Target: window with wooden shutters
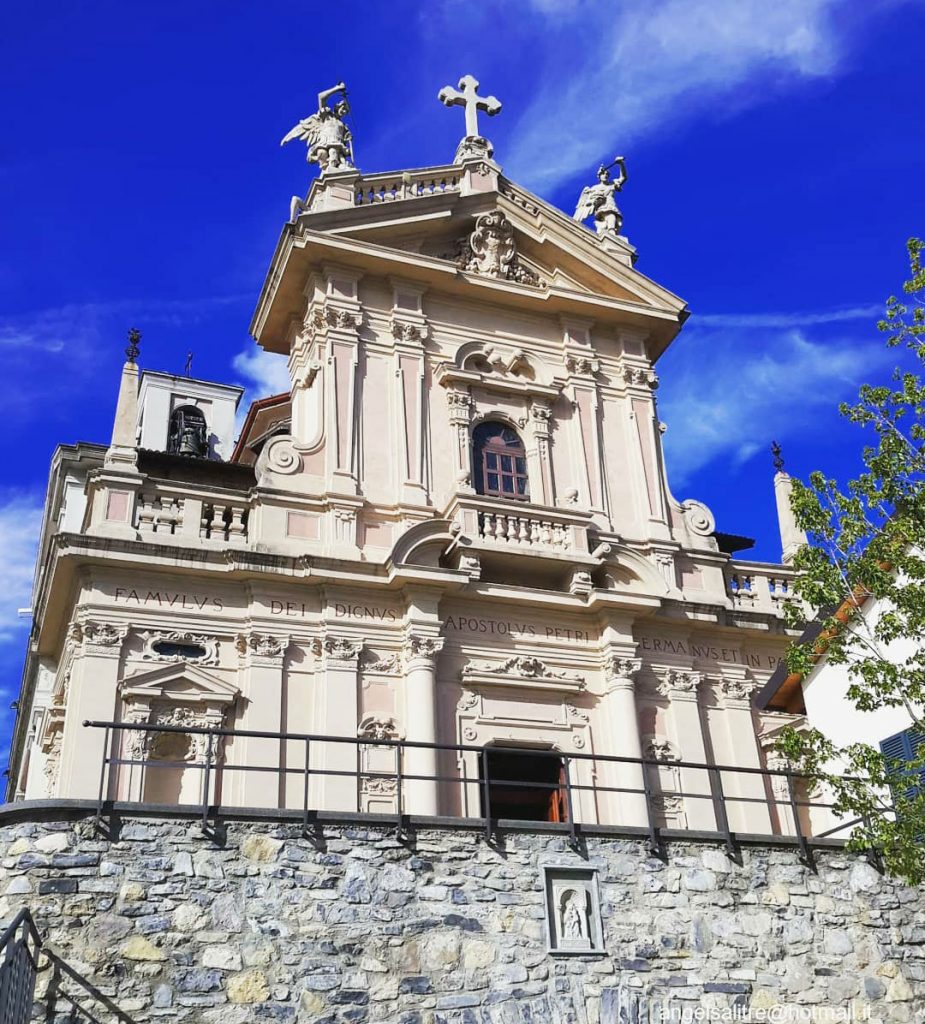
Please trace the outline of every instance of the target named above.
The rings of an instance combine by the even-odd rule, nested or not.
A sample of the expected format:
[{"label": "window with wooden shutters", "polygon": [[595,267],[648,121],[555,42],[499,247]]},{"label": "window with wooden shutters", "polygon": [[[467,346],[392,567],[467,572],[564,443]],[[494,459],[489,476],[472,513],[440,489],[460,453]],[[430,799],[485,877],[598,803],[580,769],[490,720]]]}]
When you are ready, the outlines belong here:
[{"label": "window with wooden shutters", "polygon": [[[900,763],[909,763],[921,756],[925,751],[925,735],[915,729],[911,728],[881,741],[879,745],[882,753],[888,758]],[[903,789],[903,793],[907,799],[913,799],[921,792],[925,792],[925,768],[911,768],[902,774],[909,780],[909,784]]]},{"label": "window with wooden shutters", "polygon": [[529,495],[525,448],[516,431],[502,423],[490,421],[479,425],[473,433],[473,466],[476,491],[481,494],[517,500],[529,500]]}]

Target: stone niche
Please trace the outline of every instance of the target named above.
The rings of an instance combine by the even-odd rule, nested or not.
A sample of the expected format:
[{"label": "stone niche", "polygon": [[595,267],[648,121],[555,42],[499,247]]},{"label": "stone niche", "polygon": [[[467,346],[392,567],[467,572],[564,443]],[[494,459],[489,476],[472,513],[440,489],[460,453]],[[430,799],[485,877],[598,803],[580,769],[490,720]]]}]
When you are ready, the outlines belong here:
[{"label": "stone niche", "polygon": [[603,945],[599,895],[596,872],[592,869],[586,870],[562,866],[546,866],[544,870],[548,952],[558,954],[575,954],[604,953]]}]

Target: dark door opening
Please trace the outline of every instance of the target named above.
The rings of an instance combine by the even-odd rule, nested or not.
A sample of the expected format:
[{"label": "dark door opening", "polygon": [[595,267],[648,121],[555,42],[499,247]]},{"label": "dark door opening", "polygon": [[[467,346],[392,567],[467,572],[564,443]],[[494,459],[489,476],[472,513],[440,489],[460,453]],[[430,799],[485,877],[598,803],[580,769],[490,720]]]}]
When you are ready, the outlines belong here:
[{"label": "dark door opening", "polygon": [[[548,821],[559,822],[568,820],[565,790],[564,768],[561,758],[545,752],[536,754],[506,751],[502,747],[486,750],[491,817],[530,821]],[[483,791],[482,798],[482,814],[485,814]]]}]

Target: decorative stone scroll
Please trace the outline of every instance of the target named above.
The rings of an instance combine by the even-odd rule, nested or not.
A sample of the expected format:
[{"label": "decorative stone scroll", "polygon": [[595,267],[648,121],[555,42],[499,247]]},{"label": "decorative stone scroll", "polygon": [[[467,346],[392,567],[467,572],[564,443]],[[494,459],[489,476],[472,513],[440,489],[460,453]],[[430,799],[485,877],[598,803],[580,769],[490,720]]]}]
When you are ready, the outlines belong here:
[{"label": "decorative stone scroll", "polygon": [[681,503],[680,507],[684,516],[684,521],[688,531],[696,536],[703,537],[711,536],[715,530],[715,520],[709,508],[701,502],[690,499]]},{"label": "decorative stone scroll", "polygon": [[596,872],[592,870],[550,866],[544,868],[547,930],[549,952],[556,954],[584,954],[604,952],[599,897]]},{"label": "decorative stone scroll", "polygon": [[528,656],[515,656],[499,664],[487,661],[475,662],[464,667],[461,673],[462,681],[486,684],[524,686],[536,689],[547,689],[573,691],[583,691],[587,685],[584,676],[573,673],[551,669],[540,658]]}]

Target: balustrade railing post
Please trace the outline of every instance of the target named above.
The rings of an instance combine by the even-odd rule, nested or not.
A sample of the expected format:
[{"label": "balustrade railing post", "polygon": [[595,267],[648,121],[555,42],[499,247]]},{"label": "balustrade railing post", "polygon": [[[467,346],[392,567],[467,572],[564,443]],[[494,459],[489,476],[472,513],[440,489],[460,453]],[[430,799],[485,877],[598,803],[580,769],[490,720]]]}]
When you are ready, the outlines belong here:
[{"label": "balustrade railing post", "polygon": [[202,826],[204,830],[207,829],[209,804],[211,770],[213,754],[213,742],[215,738],[214,731],[210,729],[207,735],[207,740],[203,778],[202,805]]},{"label": "balustrade railing post", "polygon": [[643,788],[646,810],[646,815],[649,838],[648,845],[649,852],[653,855],[660,858],[664,857],[664,851],[658,827],[655,822],[654,809],[654,796],[647,763],[639,762],[642,770]]},{"label": "balustrade railing post", "polygon": [[726,850],[731,859],[738,861],[739,854],[730,828],[720,770],[716,766],[708,768],[712,797],[719,831],[723,834]]},{"label": "balustrade railing post", "polygon": [[303,835],[308,832],[308,816],[309,794],[310,764],[310,740],[306,737],[304,747],[304,771],[303,794]]},{"label": "balustrade railing post", "polygon": [[799,808],[796,798],[793,773],[788,768],[786,772],[789,800],[794,823],[794,828],[800,851],[800,857],[804,864],[815,870],[813,854],[804,834],[799,813]]},{"label": "balustrade railing post", "polygon": [[95,821],[95,827],[98,832],[101,831],[105,789],[105,783],[107,774],[106,769],[111,760],[110,749],[110,727],[106,726],[104,734],[104,741],[102,751],[97,807],[97,811]]},{"label": "balustrade railing post", "polygon": [[396,802],[396,818],[397,820],[396,829],[398,837],[401,837],[403,828],[402,774],[401,757],[403,744],[399,742],[394,745],[395,757]]},{"label": "balustrade railing post", "polygon": [[567,813],[569,828],[569,844],[573,850],[577,850],[579,846],[577,834],[577,828],[575,820],[574,805],[570,772],[571,759],[567,756],[563,758],[564,764],[564,773],[566,788],[566,799]]},{"label": "balustrade railing post", "polygon": [[490,843],[492,837],[490,783],[487,751],[483,748],[479,751],[480,765],[480,772],[482,779],[482,797],[485,838],[486,842]]}]

